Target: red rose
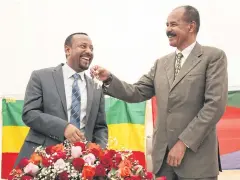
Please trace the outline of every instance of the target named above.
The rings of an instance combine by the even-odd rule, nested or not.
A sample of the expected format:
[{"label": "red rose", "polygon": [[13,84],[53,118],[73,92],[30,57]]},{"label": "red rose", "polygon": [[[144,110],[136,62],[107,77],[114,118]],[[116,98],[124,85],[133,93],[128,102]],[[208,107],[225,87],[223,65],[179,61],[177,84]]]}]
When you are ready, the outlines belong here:
[{"label": "red rose", "polygon": [[28,175],[25,175],[21,177],[21,180],[33,180],[34,178],[33,177]]},{"label": "red rose", "polygon": [[60,173],[59,172],[58,178],[59,176],[59,180],[69,180],[68,175],[69,174],[65,171],[64,171]]},{"label": "red rose", "polygon": [[106,156],[110,156],[108,157],[113,158],[115,156],[116,152],[115,150],[108,150],[106,154]]},{"label": "red rose", "polygon": [[99,158],[99,150],[97,149],[91,149],[89,152],[93,154],[96,158]]},{"label": "red rose", "polygon": [[29,164],[29,160],[26,158],[24,158],[19,162],[18,167],[22,169],[28,165]]},{"label": "red rose", "polygon": [[74,160],[73,158],[72,164],[75,169],[79,171],[81,171],[84,165],[85,161],[81,158],[75,158]]},{"label": "red rose", "polygon": [[81,150],[84,151],[86,150],[85,144],[81,142],[78,142],[74,143],[74,146],[79,146],[83,149]]},{"label": "red rose", "polygon": [[96,166],[95,176],[102,177],[106,176],[106,172],[104,166],[102,164],[98,164],[100,165]]},{"label": "red rose", "polygon": [[146,175],[146,179],[148,180],[152,180],[153,178],[153,174],[151,172],[147,172]]},{"label": "red rose", "polygon": [[121,154],[116,154],[113,160],[113,168],[117,169],[119,165],[122,160],[122,158]]},{"label": "red rose", "polygon": [[57,152],[57,154],[53,156],[53,161],[55,162],[59,159],[66,159],[67,157],[66,153],[64,152]]},{"label": "red rose", "polygon": [[42,165],[45,167],[49,167],[51,164],[50,159],[49,159],[45,157],[43,157],[42,160]]},{"label": "red rose", "polygon": [[100,164],[102,164],[104,168],[108,169],[106,170],[111,170],[112,164],[112,160],[109,156],[105,156],[100,160]]},{"label": "red rose", "polygon": [[50,155],[54,153],[53,150],[53,146],[48,146],[47,148],[46,146],[46,150],[45,148],[46,153]]}]

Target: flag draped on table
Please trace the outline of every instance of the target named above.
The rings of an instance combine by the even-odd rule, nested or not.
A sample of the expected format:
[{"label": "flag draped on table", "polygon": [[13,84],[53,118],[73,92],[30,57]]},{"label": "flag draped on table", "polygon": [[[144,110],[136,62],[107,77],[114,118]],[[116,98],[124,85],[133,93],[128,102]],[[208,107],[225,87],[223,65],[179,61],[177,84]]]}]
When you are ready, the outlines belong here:
[{"label": "flag draped on table", "polygon": [[[105,98],[105,107],[107,123],[109,128],[109,148],[119,150],[123,150],[125,149],[132,150],[135,156],[143,166],[145,164],[145,118],[146,102],[129,104],[114,98]],[[2,99],[2,117],[3,121],[2,136],[2,178],[6,178],[11,170],[25,138],[29,130],[22,121],[21,114],[22,116],[23,100],[16,100]]]}]

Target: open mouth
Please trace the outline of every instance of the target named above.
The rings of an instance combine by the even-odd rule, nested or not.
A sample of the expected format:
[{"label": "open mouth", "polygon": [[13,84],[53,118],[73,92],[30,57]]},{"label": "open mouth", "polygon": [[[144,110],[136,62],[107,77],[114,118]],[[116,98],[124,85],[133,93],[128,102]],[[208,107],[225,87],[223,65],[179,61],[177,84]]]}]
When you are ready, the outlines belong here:
[{"label": "open mouth", "polygon": [[86,56],[80,58],[86,61],[90,61],[91,58],[89,57],[84,57]]},{"label": "open mouth", "polygon": [[84,56],[80,57],[81,62],[85,65],[83,66],[89,66],[91,62],[91,59],[93,59],[89,56]]},{"label": "open mouth", "polygon": [[169,35],[168,38],[172,38],[177,36],[176,35]]}]

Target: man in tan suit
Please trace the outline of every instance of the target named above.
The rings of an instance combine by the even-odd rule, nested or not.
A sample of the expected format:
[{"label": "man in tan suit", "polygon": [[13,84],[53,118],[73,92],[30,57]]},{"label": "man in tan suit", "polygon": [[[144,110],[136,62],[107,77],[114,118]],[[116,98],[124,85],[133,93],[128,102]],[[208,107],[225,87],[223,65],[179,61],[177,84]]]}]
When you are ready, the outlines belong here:
[{"label": "man in tan suit", "polygon": [[91,70],[92,75],[103,81],[106,94],[128,102],[133,103],[144,101],[156,96],[158,113],[156,125],[153,135],[153,150],[152,154],[153,166],[153,173],[157,176],[166,176],[168,180],[191,180],[195,179],[208,180],[216,180],[219,173],[219,169],[220,165],[219,161],[218,144],[216,132],[216,124],[224,113],[227,100],[228,85],[227,58],[223,51],[214,47],[202,46],[195,40],[200,26],[200,18],[197,9],[191,6],[182,6],[173,10],[168,17],[167,22],[167,35],[171,46],[176,47],[176,51],[157,60],[149,73],[141,77],[139,81],[132,85],[125,82],[121,81],[107,70],[99,66],[94,66]]}]

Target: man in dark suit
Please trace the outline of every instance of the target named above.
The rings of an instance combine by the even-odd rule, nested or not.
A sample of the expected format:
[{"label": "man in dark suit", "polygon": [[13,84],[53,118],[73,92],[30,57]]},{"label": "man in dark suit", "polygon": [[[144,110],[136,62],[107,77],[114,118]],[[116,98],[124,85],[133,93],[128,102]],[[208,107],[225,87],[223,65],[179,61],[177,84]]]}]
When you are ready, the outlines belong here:
[{"label": "man in dark suit", "polygon": [[182,6],[173,10],[168,17],[167,22],[167,34],[170,46],[176,47],[176,51],[158,59],[148,74],[144,75],[137,83],[131,84],[121,81],[107,70],[98,66],[92,67],[91,74],[104,82],[103,86],[106,94],[128,102],[134,103],[144,101],[156,96],[157,102],[157,110],[158,114],[153,134],[153,146],[152,150],[153,172],[157,176],[166,176],[168,180],[216,180],[219,173],[219,161],[218,144],[216,132],[216,124],[220,119],[224,112],[227,101],[228,83],[227,62],[227,58],[224,51],[213,47],[203,46],[196,42],[196,38],[200,25],[200,18],[197,9],[191,6]]},{"label": "man in dark suit", "polygon": [[33,72],[28,83],[25,96],[22,118],[24,123],[31,128],[21,149],[15,165],[16,166],[23,157],[29,157],[33,152],[35,148],[41,145],[44,146],[54,145],[63,142],[66,138],[72,143],[85,140],[95,142],[105,148],[108,140],[108,129],[106,123],[104,97],[102,90],[94,81],[83,72],[88,69],[93,59],[93,47],[92,42],[87,34],[83,33],[75,33],[66,38],[65,45],[65,50],[67,61],[67,63],[58,65],[57,67],[38,70]]}]

